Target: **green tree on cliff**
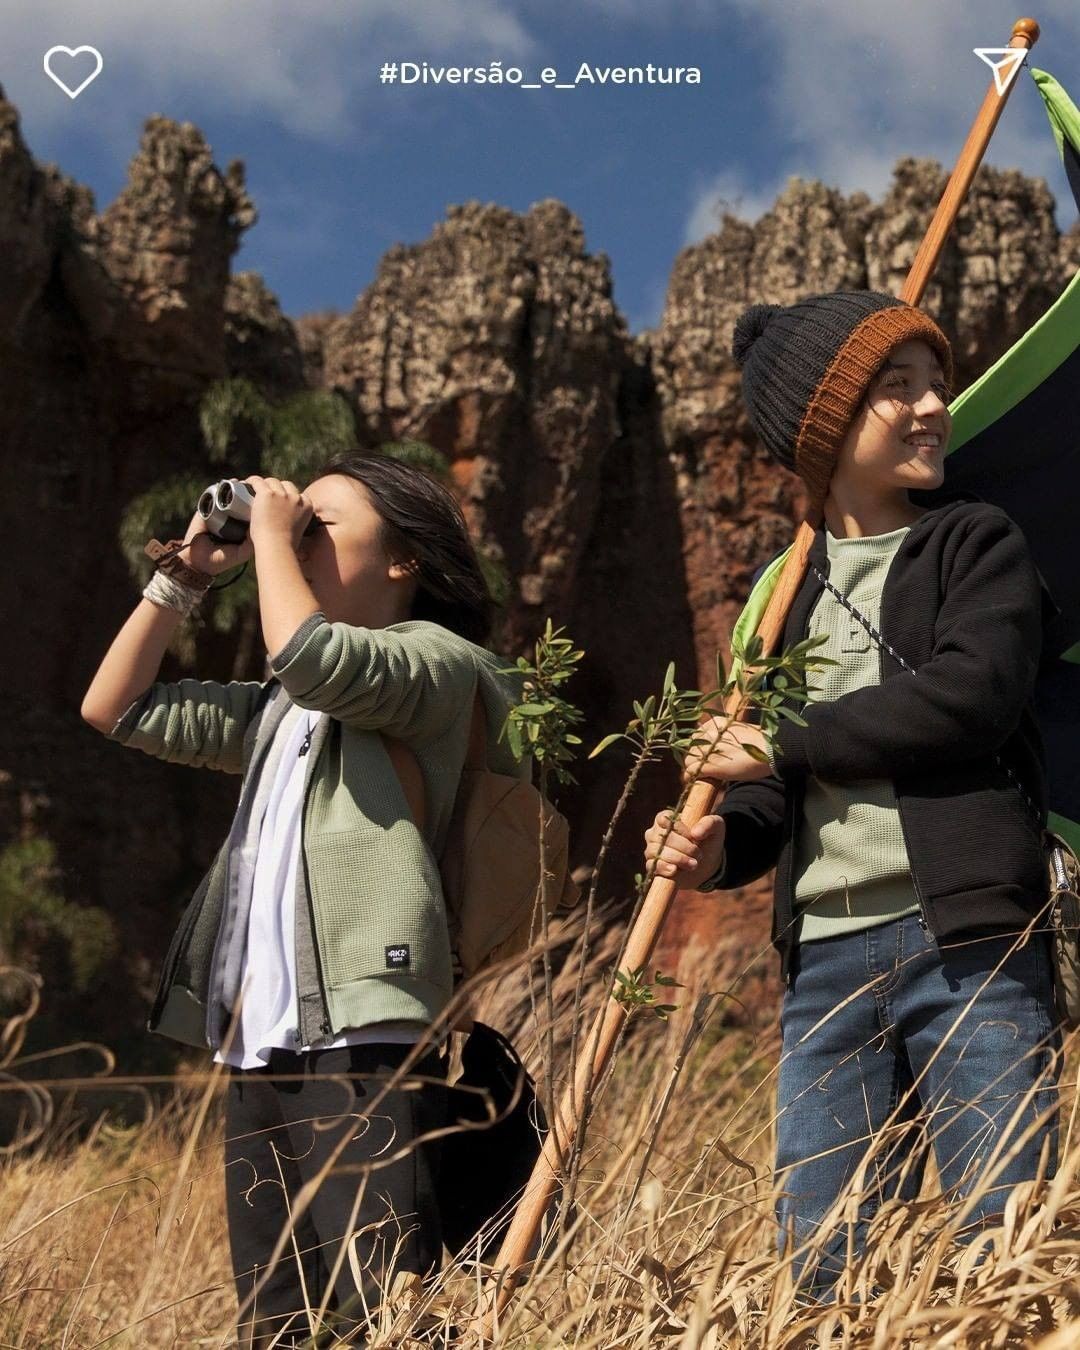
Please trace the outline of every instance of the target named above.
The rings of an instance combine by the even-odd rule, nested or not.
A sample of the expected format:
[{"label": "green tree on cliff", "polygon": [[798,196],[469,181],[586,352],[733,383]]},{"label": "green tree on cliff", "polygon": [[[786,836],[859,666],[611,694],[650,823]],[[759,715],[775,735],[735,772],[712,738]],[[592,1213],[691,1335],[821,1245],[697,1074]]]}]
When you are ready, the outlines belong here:
[{"label": "green tree on cliff", "polygon": [[[152,570],[142,548],[151,535],[164,539],[180,536],[191,516],[198,497],[214,476],[214,467],[235,478],[254,473],[302,482],[313,476],[324,460],[355,445],[355,426],[351,408],[338,393],[307,390],[273,404],[249,381],[238,377],[211,384],[201,401],[199,417],[209,470],[188,471],[163,480],[132,501],[123,515],[119,542],[132,575],[141,590]],[[188,665],[194,661],[196,632],[204,625],[216,633],[236,636],[232,678],[243,678],[252,667],[259,638],[256,577],[253,568],[247,568],[231,583],[216,587],[213,599],[191,621],[179,627],[171,649]]]}]

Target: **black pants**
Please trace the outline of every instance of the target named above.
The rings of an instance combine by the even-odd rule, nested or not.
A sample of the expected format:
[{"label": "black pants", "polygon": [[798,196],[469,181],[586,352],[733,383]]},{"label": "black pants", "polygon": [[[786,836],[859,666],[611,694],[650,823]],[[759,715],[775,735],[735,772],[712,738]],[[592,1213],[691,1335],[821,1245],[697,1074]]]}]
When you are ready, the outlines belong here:
[{"label": "black pants", "polygon": [[[427,1274],[441,1263],[442,1241],[435,1191],[440,1143],[413,1145],[415,1137],[443,1127],[446,1116],[445,1059],[432,1049],[409,1072],[442,1081],[408,1087],[409,1077],[385,1095],[369,1116],[367,1107],[413,1047],[409,1045],[372,1044],[298,1054],[276,1049],[265,1068],[229,1071],[226,1113],[225,1171],[227,1211],[233,1271],[241,1310],[238,1326],[240,1347],[261,1350],[285,1327],[279,1346],[300,1345],[311,1333],[304,1301],[313,1312],[321,1305],[344,1238],[349,1237],[354,1259],[345,1251],[329,1300],[330,1320],[343,1335],[378,1306],[396,1270]],[[350,1137],[293,1230],[272,1273],[250,1299],[281,1233],[288,1227],[294,1199],[303,1185],[318,1175],[345,1133]],[[276,1075],[299,1075],[295,1079],[274,1081]]]}]

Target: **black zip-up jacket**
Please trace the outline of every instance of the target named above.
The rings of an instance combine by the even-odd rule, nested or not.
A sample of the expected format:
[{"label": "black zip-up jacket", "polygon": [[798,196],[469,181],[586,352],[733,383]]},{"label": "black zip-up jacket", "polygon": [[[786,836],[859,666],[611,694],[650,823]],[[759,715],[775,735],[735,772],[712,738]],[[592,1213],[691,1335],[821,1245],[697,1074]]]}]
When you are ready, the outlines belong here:
[{"label": "black zip-up jacket", "polygon": [[[718,811],[726,820],[725,868],[713,879],[717,888],[735,889],[776,868],[773,936],[786,980],[790,963],[794,915],[793,843],[802,812],[806,774],[837,783],[884,777],[893,781],[922,921],[937,938],[979,925],[1008,928],[1022,927],[1049,898],[1040,836],[1047,819],[1046,759],[1031,700],[1042,652],[1044,593],[1022,531],[1002,509],[971,497],[933,508],[913,524],[890,564],[882,591],[879,632],[914,669],[911,673],[881,649],[881,683],[799,709],[805,728],[782,718],[777,737],[776,773],[764,779],[731,784]],[[786,621],[782,648],[807,637],[809,616],[824,587],[809,568]],[[809,559],[829,575],[824,525],[817,528]],[[994,756],[1011,769],[1037,807],[1039,823]]]}]

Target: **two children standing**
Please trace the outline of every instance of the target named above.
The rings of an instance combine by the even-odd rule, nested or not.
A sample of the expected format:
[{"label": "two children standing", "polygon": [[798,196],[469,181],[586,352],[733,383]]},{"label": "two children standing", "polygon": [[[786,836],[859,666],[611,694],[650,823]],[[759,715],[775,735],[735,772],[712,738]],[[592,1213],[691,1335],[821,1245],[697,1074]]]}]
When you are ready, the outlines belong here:
[{"label": "two children standing", "polygon": [[[692,829],[661,814],[646,835],[646,859],[685,888],[731,889],[776,868],[774,937],[785,974],[778,1112],[779,1234],[808,1295],[830,1298],[850,1240],[835,1204],[873,1145],[854,1242],[883,1200],[915,1194],[929,1142],[944,1186],[969,1206],[973,1225],[999,1213],[1011,1185],[1054,1169],[1057,1034],[1047,933],[1027,930],[1047,900],[1038,831],[1046,816],[1044,758],[1030,703],[1040,653],[1041,587],[1020,531],[1001,510],[970,498],[922,511],[907,494],[942,484],[952,362],[948,340],[926,314],[879,292],[849,290],[744,312],[733,345],[751,422],[767,450],[802,476],[821,516],[807,576],[788,617],[783,646],[821,632],[832,660],[801,726],[785,721],[773,743],[750,724],[686,767],[729,784],[719,809]],[[225,1184],[243,1346],[298,1343],[308,1330],[303,1308],[325,1298],[346,1322],[377,1305],[392,1266],[423,1274],[438,1263],[437,1147],[421,1141],[444,1123],[443,1056],[435,1045],[414,1065],[423,1087],[380,1089],[451,996],[450,956],[436,863],[466,753],[475,692],[484,700],[491,760],[516,689],[485,645],[490,601],[462,516],[451,495],[415,469],[375,456],[344,456],[301,493],[292,483],[258,478],[248,540],[216,547],[195,516],[185,538],[188,574],[154,578],[100,665],[82,712],[103,733],[162,758],[244,775],[237,821],[174,939],[154,1015],[161,1030],[212,1049],[229,1071]],[[154,682],[171,634],[217,572],[254,557],[271,682]],[[297,1193],[326,1166],[331,1168],[282,1262],[266,1267]],[[333,1138],[315,1128],[328,1115],[340,1126]]]}]

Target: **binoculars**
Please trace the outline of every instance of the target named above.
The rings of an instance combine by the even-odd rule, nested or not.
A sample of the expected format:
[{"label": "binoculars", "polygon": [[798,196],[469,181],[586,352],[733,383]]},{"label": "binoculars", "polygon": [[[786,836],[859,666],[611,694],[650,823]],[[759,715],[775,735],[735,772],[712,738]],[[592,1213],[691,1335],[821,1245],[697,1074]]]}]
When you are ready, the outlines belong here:
[{"label": "binoculars", "polygon": [[[198,514],[207,522],[207,531],[217,543],[237,544],[244,540],[249,532],[251,507],[256,491],[242,480],[225,479],[207,488],[200,496],[197,507]],[[303,532],[305,536],[312,534],[319,524],[318,518],[313,516]]]}]

